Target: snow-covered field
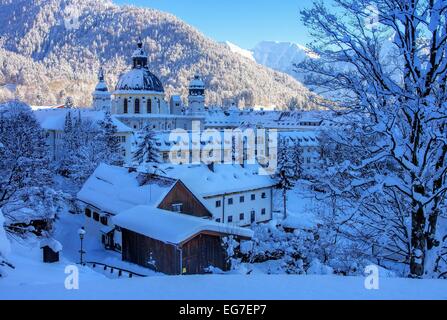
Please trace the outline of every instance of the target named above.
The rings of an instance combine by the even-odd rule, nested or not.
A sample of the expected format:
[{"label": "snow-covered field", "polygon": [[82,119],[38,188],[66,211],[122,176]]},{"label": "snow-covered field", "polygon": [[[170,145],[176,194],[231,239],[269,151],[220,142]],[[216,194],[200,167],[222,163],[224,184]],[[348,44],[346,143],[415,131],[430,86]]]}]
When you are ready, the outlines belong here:
[{"label": "snow-covered field", "polygon": [[379,290],[365,290],[364,277],[352,277],[309,275],[300,276],[290,275],[269,275],[257,273],[250,275],[233,274],[193,276],[167,276],[148,273],[147,278],[112,278],[108,275],[87,267],[79,267],[79,290],[66,290],[65,285],[66,276],[65,268],[74,263],[64,255],[59,263],[45,264],[41,262],[41,253],[38,247],[27,244],[14,243],[10,259],[17,269],[8,271],[8,275],[0,280],[0,300],[15,299],[115,299],[157,299],[161,300],[194,299],[214,300],[241,299],[283,299],[288,300],[307,299],[447,299],[447,280],[417,280],[398,278],[379,278]]},{"label": "snow-covered field", "polygon": [[379,290],[365,290],[364,285],[364,279],[359,277],[316,276],[266,275],[247,276],[239,275],[175,276],[177,277],[161,276],[116,280],[108,279],[87,269],[80,270],[79,290],[66,290],[64,286],[64,263],[47,268],[35,266],[34,272],[28,276],[28,280],[18,279],[14,276],[0,281],[0,299],[151,299],[214,299],[218,300],[227,299],[283,299],[287,300],[304,299],[447,299],[447,282],[438,280],[418,280],[391,278],[381,280]]}]

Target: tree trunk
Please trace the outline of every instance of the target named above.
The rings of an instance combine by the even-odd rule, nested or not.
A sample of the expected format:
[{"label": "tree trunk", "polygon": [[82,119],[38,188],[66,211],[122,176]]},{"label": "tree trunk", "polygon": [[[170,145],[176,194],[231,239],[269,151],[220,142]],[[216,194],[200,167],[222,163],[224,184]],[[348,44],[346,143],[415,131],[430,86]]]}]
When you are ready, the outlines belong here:
[{"label": "tree trunk", "polygon": [[417,278],[421,278],[424,274],[424,269],[426,250],[425,223],[425,219],[423,207],[419,206],[412,214],[412,228],[411,241],[412,247],[410,263],[410,277]]},{"label": "tree trunk", "polygon": [[287,191],[285,188],[283,191],[283,201],[284,209],[283,207],[284,213],[284,221],[287,217]]}]

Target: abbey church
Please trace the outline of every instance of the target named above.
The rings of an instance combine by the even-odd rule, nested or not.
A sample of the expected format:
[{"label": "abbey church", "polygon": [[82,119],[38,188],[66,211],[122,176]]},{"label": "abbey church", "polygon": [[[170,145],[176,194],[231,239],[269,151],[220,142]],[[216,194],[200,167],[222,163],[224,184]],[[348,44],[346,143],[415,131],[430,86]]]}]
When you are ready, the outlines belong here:
[{"label": "abbey church", "polygon": [[179,96],[174,96],[167,102],[163,85],[159,79],[149,70],[148,63],[148,56],[143,47],[142,41],[139,41],[136,49],[132,55],[132,69],[121,75],[114,91],[110,93],[105,82],[102,69],[99,75],[99,82],[93,94],[93,108],[98,111],[109,111],[119,120],[134,130],[139,130],[149,124],[156,131],[168,131],[176,128],[187,130],[191,130],[193,121],[199,121],[203,127],[205,119],[205,86],[199,75],[196,75],[191,82],[189,90],[189,107],[187,108],[183,105]]}]

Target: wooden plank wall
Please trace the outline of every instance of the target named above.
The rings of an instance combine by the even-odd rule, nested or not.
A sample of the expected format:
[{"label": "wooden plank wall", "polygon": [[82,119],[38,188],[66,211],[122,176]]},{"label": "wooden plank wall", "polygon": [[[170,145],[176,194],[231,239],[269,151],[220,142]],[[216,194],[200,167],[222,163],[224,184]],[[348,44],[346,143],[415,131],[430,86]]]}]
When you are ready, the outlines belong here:
[{"label": "wooden plank wall", "polygon": [[229,270],[229,265],[227,262],[227,258],[226,253],[222,245],[221,237],[205,234],[201,234],[183,245],[183,266],[186,270],[186,274],[201,274],[205,273],[205,268],[212,266],[217,267],[224,271]]},{"label": "wooden plank wall", "polygon": [[206,208],[182,182],[178,181],[171,191],[167,194],[158,208],[170,211],[172,211],[172,204],[183,203],[183,208],[182,213],[194,216],[201,217],[211,217],[212,215]]},{"label": "wooden plank wall", "polygon": [[126,261],[137,264],[144,267],[150,268],[154,267],[150,264],[151,252],[152,254],[152,259],[155,263],[155,271],[171,275],[176,275],[180,274],[180,251],[176,249],[174,245],[167,244],[162,242],[131,231],[126,229],[122,229],[122,243],[123,247],[122,254],[123,260]]}]

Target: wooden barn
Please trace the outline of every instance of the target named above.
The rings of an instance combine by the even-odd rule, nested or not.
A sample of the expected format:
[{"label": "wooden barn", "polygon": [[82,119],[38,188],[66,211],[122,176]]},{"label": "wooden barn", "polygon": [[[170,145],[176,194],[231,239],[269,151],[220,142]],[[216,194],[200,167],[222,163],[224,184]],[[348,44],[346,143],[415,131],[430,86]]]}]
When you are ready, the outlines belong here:
[{"label": "wooden barn", "polygon": [[250,239],[253,233],[251,230],[215,222],[209,219],[171,212],[148,206],[137,206],[118,215],[113,218],[114,224],[120,227],[122,234],[122,259],[169,275],[190,274],[201,274],[206,273],[209,267],[216,267],[222,270],[228,270],[229,266],[225,249],[223,245],[222,238],[230,235],[241,238]]}]

